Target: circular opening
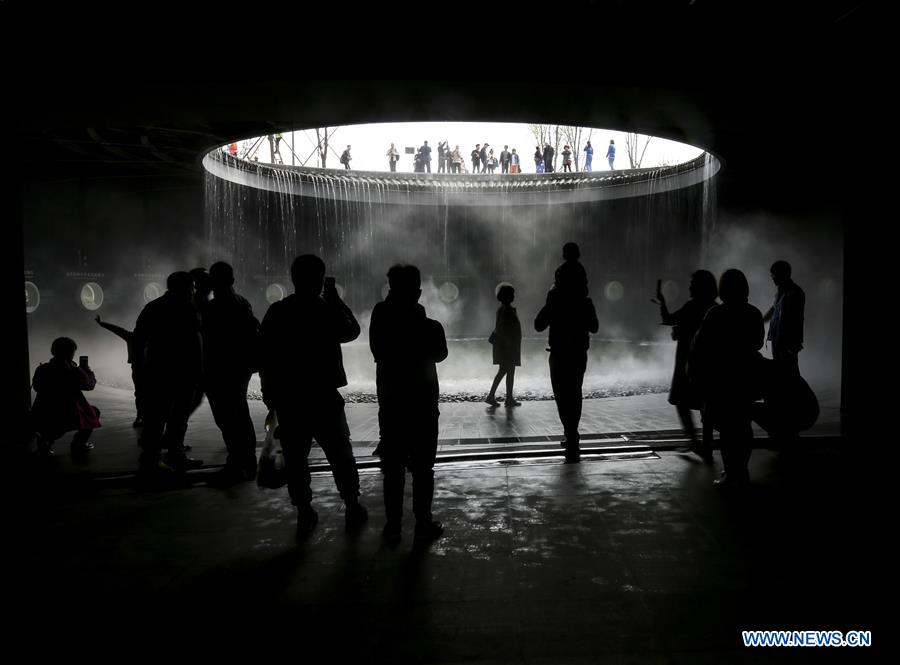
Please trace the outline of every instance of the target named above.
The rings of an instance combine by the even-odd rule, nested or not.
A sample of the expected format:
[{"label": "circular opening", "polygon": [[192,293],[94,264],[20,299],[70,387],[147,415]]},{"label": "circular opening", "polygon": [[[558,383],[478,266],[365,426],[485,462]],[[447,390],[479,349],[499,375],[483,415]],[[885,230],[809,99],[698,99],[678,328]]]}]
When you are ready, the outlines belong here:
[{"label": "circular opening", "polygon": [[273,283],[266,288],[265,295],[266,299],[269,304],[272,304],[281,300],[288,294],[284,286],[278,283]]},{"label": "circular opening", "polygon": [[617,302],[624,296],[624,286],[619,282],[614,280],[609,282],[606,286],[604,290],[605,297],[612,302]]},{"label": "circular opening", "polygon": [[459,297],[459,288],[452,282],[446,281],[439,288],[439,296],[442,301],[447,303],[454,302]]},{"label": "circular opening", "polygon": [[144,303],[147,303],[160,297],[163,291],[161,285],[155,282],[151,282],[144,287],[143,294]]},{"label": "circular opening", "polygon": [[703,153],[701,148],[664,138],[611,129],[554,124],[448,122],[411,122],[407,123],[375,123],[284,131],[227,143],[217,150],[241,161],[283,166],[296,166],[350,171],[500,175],[522,173],[581,172],[609,171],[670,166],[687,162]]},{"label": "circular opening", "polygon": [[27,281],[25,283],[25,297],[26,313],[32,313],[37,310],[40,304],[40,292],[37,286],[33,282]]},{"label": "circular opening", "polygon": [[102,305],[104,297],[103,291],[99,284],[95,282],[89,282],[82,285],[80,293],[80,302],[85,309],[92,311],[99,309]]}]

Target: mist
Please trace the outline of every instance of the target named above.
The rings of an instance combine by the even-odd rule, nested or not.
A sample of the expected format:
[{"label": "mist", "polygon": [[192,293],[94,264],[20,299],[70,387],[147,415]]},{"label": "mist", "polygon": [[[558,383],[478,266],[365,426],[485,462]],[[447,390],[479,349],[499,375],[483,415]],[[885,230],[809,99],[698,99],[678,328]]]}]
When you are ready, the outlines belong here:
[{"label": "mist", "polygon": [[[374,395],[374,364],[368,348],[368,323],[373,306],[386,294],[386,271],[394,263],[416,263],[423,273],[421,302],[430,316],[445,325],[451,354],[438,368],[445,399],[476,399],[486,394],[495,371],[487,338],[494,326],[497,284],[509,281],[517,291],[515,303],[524,333],[522,366],[516,370],[516,392],[527,400],[551,398],[545,336],[534,332],[533,321],[550,288],[564,241],[579,242],[601,331],[593,337],[584,389],[589,397],[667,391],[676,347],[652,302],[657,278],[661,280],[673,311],[687,299],[690,273],[704,267],[717,274],[734,266],[744,271],[751,285],[751,302],[765,313],[775,297],[768,268],[776,258],[790,261],[795,281],[807,292],[805,348],[800,357],[801,370],[816,390],[836,388],[840,383],[842,271],[842,238],[837,221],[823,218],[819,235],[800,233],[808,221],[765,213],[738,215],[719,210],[717,226],[704,238],[699,186],[642,200],[578,205],[516,206],[514,196],[499,206],[399,205],[281,197],[222,182],[207,185],[206,223],[200,221],[204,202],[181,200],[177,191],[127,196],[118,191],[97,191],[75,216],[55,192],[52,198],[39,192],[29,199],[32,222],[26,226],[26,260],[30,278],[41,290],[41,305],[28,317],[31,369],[48,359],[51,340],[63,334],[77,340],[79,356],[87,354],[101,384],[131,389],[125,343],[93,322],[96,315],[131,330],[145,302],[145,286],[154,282],[163,290],[167,274],[227,259],[235,267],[237,291],[249,299],[260,321],[267,307],[265,288],[279,282],[290,292],[289,265],[294,256],[310,252],[322,256],[364,329],[358,340],[343,347],[348,379],[347,394],[364,401]],[[85,310],[77,295],[85,281],[101,283],[105,298],[97,311]],[[54,223],[69,213],[68,224]],[[256,377],[250,394],[259,393]]]}]

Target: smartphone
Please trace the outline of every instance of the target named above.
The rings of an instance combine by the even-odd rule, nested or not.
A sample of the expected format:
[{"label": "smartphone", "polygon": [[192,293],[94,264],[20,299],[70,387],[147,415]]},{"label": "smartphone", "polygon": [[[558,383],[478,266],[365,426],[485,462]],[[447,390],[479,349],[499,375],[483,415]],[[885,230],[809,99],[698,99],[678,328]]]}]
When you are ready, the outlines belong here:
[{"label": "smartphone", "polygon": [[87,367],[88,365],[88,356],[84,355],[80,356],[79,357],[79,366],[82,367]]}]

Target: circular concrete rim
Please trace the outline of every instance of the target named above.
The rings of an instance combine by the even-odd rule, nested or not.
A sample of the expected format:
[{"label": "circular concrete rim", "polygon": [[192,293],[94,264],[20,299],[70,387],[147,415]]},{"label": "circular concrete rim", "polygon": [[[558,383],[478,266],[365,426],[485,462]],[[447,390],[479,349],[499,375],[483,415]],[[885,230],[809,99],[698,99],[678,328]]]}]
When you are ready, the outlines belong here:
[{"label": "circular concrete rim", "polygon": [[680,189],[708,181],[721,169],[721,161],[707,151],[692,160],[673,166],[605,172],[497,175],[394,173],[342,170],[267,164],[235,158],[220,147],[203,156],[202,165],[209,174],[234,184],[284,195],[362,202],[370,204],[488,206],[495,205],[549,205],[647,196]]}]

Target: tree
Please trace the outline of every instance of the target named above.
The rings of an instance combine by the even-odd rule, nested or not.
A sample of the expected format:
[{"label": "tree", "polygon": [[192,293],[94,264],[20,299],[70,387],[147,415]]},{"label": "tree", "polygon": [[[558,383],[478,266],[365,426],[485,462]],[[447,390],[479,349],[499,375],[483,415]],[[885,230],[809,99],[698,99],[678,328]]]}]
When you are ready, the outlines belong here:
[{"label": "tree", "polygon": [[563,126],[562,130],[565,141],[572,148],[576,173],[579,169],[579,163],[581,148],[581,140],[584,128],[575,126]]},{"label": "tree", "polygon": [[322,169],[326,168],[326,163],[328,147],[328,140],[329,136],[327,127],[322,128],[323,136],[320,135],[320,128],[315,128],[320,164]]},{"label": "tree", "polygon": [[640,168],[646,150],[652,137],[635,133],[626,133],[626,149],[631,169]]},{"label": "tree", "polygon": [[559,144],[563,133],[561,125],[545,124],[529,124],[529,127],[537,143],[541,150],[548,143],[552,145],[554,149],[553,170],[555,171],[559,153]]}]

